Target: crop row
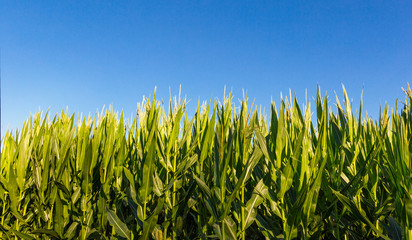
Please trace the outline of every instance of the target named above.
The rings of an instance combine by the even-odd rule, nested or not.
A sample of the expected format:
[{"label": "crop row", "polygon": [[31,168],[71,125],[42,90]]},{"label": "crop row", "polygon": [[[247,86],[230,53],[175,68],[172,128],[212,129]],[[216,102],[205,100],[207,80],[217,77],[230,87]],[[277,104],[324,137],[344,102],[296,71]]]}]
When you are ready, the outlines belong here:
[{"label": "crop row", "polygon": [[[309,101],[301,109],[295,98],[282,98],[278,105],[271,103],[269,119],[249,105],[245,96],[237,109],[234,105],[230,94],[220,103],[199,105],[193,119],[187,116],[185,99],[170,99],[168,112],[154,97],[143,102],[138,109],[135,119],[130,123],[110,109],[99,115],[75,119],[75,115],[64,111],[51,121],[39,113],[26,121],[20,132],[14,135],[8,132],[2,140],[0,171],[0,239],[182,239],[360,239],[412,239],[412,108],[412,94],[409,87],[401,109],[385,107],[378,120],[374,121],[367,116],[362,118],[362,101],[358,112],[354,113],[345,90],[343,105],[337,98],[335,112],[328,105],[327,97],[322,98],[318,88],[314,109]],[[312,107],[316,115],[312,122]]]}]

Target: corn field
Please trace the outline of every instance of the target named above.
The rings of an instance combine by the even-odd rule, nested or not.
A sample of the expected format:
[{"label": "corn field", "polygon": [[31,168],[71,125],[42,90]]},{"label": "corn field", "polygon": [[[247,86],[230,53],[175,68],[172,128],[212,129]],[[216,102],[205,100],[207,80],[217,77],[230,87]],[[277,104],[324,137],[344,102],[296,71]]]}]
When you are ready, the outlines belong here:
[{"label": "corn field", "polygon": [[40,112],[27,120],[20,131],[15,134],[7,132],[2,140],[0,171],[0,239],[225,239],[412,239],[412,93],[409,86],[404,101],[396,101],[392,110],[386,105],[376,121],[362,113],[362,99],[359,108],[354,111],[345,89],[342,104],[337,97],[331,108],[326,95],[322,96],[318,87],[314,106],[306,101],[302,109],[294,96],[281,98],[279,104],[271,103],[269,120],[243,97],[237,108],[230,93],[220,102],[199,104],[193,118],[188,117],[186,99],[174,98],[170,100],[168,109],[154,97],[145,100],[139,105],[135,119],[128,120],[111,109],[91,117],[76,117],[67,110],[50,120],[48,114],[42,116]]}]

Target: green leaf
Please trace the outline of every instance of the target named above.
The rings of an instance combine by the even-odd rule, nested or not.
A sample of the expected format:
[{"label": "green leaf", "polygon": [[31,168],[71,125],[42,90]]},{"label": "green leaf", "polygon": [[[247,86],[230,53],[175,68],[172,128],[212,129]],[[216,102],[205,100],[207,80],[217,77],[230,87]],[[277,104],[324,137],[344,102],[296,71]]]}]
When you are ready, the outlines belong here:
[{"label": "green leaf", "polygon": [[35,240],[35,237],[34,237],[28,234],[24,233],[23,233],[12,228],[10,228],[10,231],[14,233],[15,235],[21,239]]},{"label": "green leaf", "polygon": [[155,165],[156,151],[157,140],[156,139],[157,135],[156,134],[157,130],[158,112],[155,108],[155,101],[153,98],[153,105],[150,110],[149,117],[148,128],[149,134],[145,151],[146,153],[143,160],[143,167],[141,172],[142,176],[142,184],[139,190],[139,200],[144,203],[148,203],[149,196],[152,191],[153,183],[153,178],[152,176]]},{"label": "green leaf", "polygon": [[154,182],[153,187],[154,192],[159,198],[162,194],[163,196],[163,183],[159,176],[158,175],[156,170],[155,169],[153,176],[153,184]]},{"label": "green leaf", "polygon": [[246,214],[243,229],[247,229],[255,220],[257,212],[256,209],[263,201],[264,197],[267,193],[268,189],[266,185],[264,183],[262,178],[258,183],[254,189],[251,197],[246,204]]},{"label": "green leaf", "polygon": [[244,185],[251,175],[254,168],[257,164],[263,155],[262,151],[260,149],[256,148],[255,149],[252,155],[248,161],[240,177],[237,182],[237,184],[225,203],[224,211],[222,215],[220,216],[220,220],[222,220],[226,217],[229,212],[231,205],[233,201],[236,197],[242,185]]},{"label": "green leaf", "polygon": [[412,224],[412,199],[406,199],[405,202],[405,209],[407,220],[408,218],[409,226],[411,226]]},{"label": "green leaf", "polygon": [[223,221],[222,223],[224,226],[224,232],[223,232],[225,239],[230,240],[236,240],[237,238],[237,228],[236,224],[230,216],[226,216]]},{"label": "green leaf", "polygon": [[193,175],[193,176],[196,181],[198,185],[202,191],[206,196],[207,198],[211,198],[212,193],[210,189],[203,180],[202,180],[195,175]]},{"label": "green leaf", "polygon": [[55,202],[55,204],[54,229],[58,234],[61,238],[63,236],[64,224],[64,217],[63,204],[60,197],[60,195],[57,191]]},{"label": "green leaf", "polygon": [[57,181],[53,182],[55,183],[59,190],[61,190],[63,192],[63,196],[64,196],[66,200],[71,199],[71,195],[70,192],[63,183]]},{"label": "green leaf", "polygon": [[122,222],[114,212],[110,210],[106,207],[107,217],[107,218],[109,222],[114,228],[116,233],[120,236],[129,240],[131,240],[131,235],[130,231],[127,227],[125,223]]},{"label": "green leaf", "polygon": [[10,207],[13,213],[19,221],[25,222],[24,218],[23,217],[17,209],[18,205],[20,201],[17,196],[19,195],[18,190],[18,188],[16,178],[14,171],[13,167],[12,169],[12,164],[10,164],[9,175],[9,179],[7,189],[9,191],[10,203]]},{"label": "green leaf", "polygon": [[76,236],[78,225],[79,227],[79,223],[77,222],[73,222],[67,230],[64,236],[64,237],[68,239],[72,239]]},{"label": "green leaf", "polygon": [[39,236],[43,235],[43,234],[48,236],[51,237],[59,239],[62,239],[56,231],[49,229],[36,229],[31,232],[32,234],[41,235]]},{"label": "green leaf", "polygon": [[353,202],[348,198],[337,191],[331,189],[332,191],[338,199],[350,212],[354,214],[356,218],[362,221],[370,227],[374,232],[384,239],[385,239],[389,240],[390,239],[386,236],[371,223],[367,218],[364,213],[361,212]]},{"label": "green leaf", "polygon": [[158,216],[162,210],[163,208],[164,203],[164,199],[163,197],[158,199],[156,207],[153,212],[147,219],[143,221],[143,233],[141,237],[141,239],[148,239],[156,225],[158,220]]}]

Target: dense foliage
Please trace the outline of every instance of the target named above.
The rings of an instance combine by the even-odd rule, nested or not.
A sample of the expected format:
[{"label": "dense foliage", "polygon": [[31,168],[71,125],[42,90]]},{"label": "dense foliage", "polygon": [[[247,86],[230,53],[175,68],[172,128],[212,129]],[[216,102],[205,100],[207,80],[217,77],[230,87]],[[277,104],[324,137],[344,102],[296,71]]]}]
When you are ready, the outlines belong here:
[{"label": "dense foliage", "polygon": [[312,105],[308,101],[302,110],[295,99],[281,99],[278,107],[272,102],[269,120],[248,105],[247,98],[243,98],[239,108],[234,107],[231,95],[219,102],[199,105],[193,119],[186,116],[186,100],[171,99],[168,113],[154,97],[143,102],[138,109],[135,119],[130,123],[110,109],[98,116],[77,119],[67,111],[50,121],[39,113],[25,122],[20,132],[14,135],[9,132],[3,137],[0,170],[0,238],[10,239],[226,239],[412,239],[412,140],[412,94],[410,88],[401,109],[385,107],[377,121],[367,117],[361,119],[362,101],[358,112],[354,113],[345,90],[343,105],[336,99],[335,113],[328,105],[327,98],[322,99],[319,89],[312,123]]}]

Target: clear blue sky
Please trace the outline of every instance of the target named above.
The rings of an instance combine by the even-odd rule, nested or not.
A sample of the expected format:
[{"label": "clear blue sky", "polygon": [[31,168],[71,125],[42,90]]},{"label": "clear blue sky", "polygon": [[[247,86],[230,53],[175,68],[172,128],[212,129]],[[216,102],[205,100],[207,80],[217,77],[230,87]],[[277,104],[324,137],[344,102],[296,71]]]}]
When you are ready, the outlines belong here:
[{"label": "clear blue sky", "polygon": [[143,96],[153,95],[153,90],[157,85],[157,95],[165,100],[169,99],[169,87],[175,96],[182,85],[182,94],[190,98],[189,111],[197,106],[198,99],[203,100],[222,98],[225,85],[228,90],[232,89],[235,99],[242,98],[242,88],[246,91],[249,97],[268,110],[271,97],[278,102],[281,91],[285,95],[291,90],[296,93],[300,101],[304,100],[306,88],[310,98],[315,95],[317,82],[323,93],[327,90],[330,104],[335,102],[334,90],[342,98],[341,84],[345,85],[356,107],[364,85],[364,107],[374,118],[378,118],[379,107],[387,101],[392,107],[397,98],[405,99],[401,87],[412,81],[412,3],[408,1],[372,1],[119,1],[13,1],[2,1],[0,5],[0,34],[2,89],[2,130],[20,128],[24,120],[40,108],[45,111],[49,108],[52,115],[68,106],[71,112],[93,113],[111,104],[116,111],[124,110],[126,117],[135,112],[137,102],[141,102]]}]

